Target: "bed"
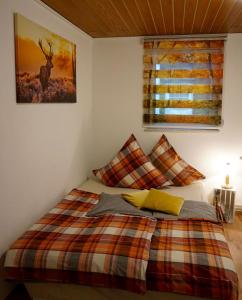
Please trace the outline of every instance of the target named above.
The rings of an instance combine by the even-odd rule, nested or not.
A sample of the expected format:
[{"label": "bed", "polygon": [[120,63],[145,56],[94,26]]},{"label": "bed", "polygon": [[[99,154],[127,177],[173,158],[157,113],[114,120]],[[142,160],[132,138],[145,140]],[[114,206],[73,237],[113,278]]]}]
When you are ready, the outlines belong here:
[{"label": "bed", "polygon": [[[48,213],[35,224],[21,237],[15,242],[7,253],[5,263],[6,279],[23,282],[34,299],[39,300],[71,300],[92,298],[97,300],[116,299],[147,299],[156,300],[160,299],[175,300],[191,299],[189,300],[207,299],[238,300],[238,279],[224,235],[222,226],[217,222],[200,218],[177,220],[115,214],[95,218],[86,217],[86,213],[99,202],[100,193],[117,194],[128,192],[134,192],[134,190],[107,187],[95,180],[89,179],[79,187],[73,190]],[[167,188],[170,193],[183,196],[186,201],[193,200],[200,202],[204,201],[202,183],[198,182],[189,186]],[[100,265],[99,253],[103,254]],[[99,250],[91,254],[94,248]],[[80,254],[85,247],[85,254]],[[121,235],[117,238],[117,231]],[[131,270],[128,274],[127,269]]]}]

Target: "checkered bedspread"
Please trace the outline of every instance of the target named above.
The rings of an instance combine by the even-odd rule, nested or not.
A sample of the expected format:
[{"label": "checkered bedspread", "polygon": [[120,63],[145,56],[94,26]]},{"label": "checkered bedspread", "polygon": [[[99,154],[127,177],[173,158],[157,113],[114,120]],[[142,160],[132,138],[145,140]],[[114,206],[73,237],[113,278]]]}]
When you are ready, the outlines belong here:
[{"label": "checkered bedspread", "polygon": [[73,190],[68,196],[46,215],[35,224],[12,245],[6,256],[5,265],[9,278],[21,280],[40,280],[70,282],[107,287],[117,287],[143,294],[146,290],[146,272],[149,256],[151,238],[155,228],[156,220],[151,218],[122,215],[109,215],[98,217],[85,217],[86,213],[98,200],[98,195],[77,190]]},{"label": "checkered bedspread", "polygon": [[5,268],[8,279],[21,281],[32,280],[82,284],[87,285],[125,289],[143,294],[147,288],[151,290],[171,292],[202,297],[206,297],[223,300],[238,300],[238,281],[229,250],[224,237],[222,225],[203,220],[155,220],[151,218],[119,215],[109,215],[101,217],[86,217],[86,213],[98,202],[99,195],[75,189],[34,225],[12,245],[6,256]]},{"label": "checkered bedspread", "polygon": [[200,297],[205,297],[222,300],[238,300],[238,280],[237,276],[228,246],[223,233],[223,227],[218,224],[202,220],[193,220],[169,220],[157,221],[156,228],[152,240],[150,252],[150,258],[147,271],[147,285],[148,289],[159,291],[173,292]]}]

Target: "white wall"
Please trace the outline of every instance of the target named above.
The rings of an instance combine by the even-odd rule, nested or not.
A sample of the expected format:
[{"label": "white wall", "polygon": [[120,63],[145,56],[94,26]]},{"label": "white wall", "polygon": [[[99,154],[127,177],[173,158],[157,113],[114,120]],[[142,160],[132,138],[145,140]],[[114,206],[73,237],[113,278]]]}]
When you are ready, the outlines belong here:
[{"label": "white wall", "polygon": [[[132,132],[136,135],[147,154],[163,132],[145,132],[142,127],[142,45],[139,38],[96,39],[95,41],[55,14],[38,1],[28,0],[0,0],[0,159],[0,256],[14,240],[38,218],[51,207],[69,190],[83,181],[90,170],[101,166],[112,158]],[[16,104],[15,87],[13,15],[15,11],[77,44],[77,104]],[[185,159],[207,175],[207,191],[211,193],[211,188],[221,180],[218,175],[222,161],[232,160],[237,167],[236,183],[239,191],[238,204],[242,204],[242,165],[238,158],[242,153],[242,141],[241,137],[242,123],[242,98],[240,89],[242,82],[242,34],[229,35],[226,50],[226,59],[224,87],[224,128],[218,132],[197,131],[191,132],[180,132],[170,131],[166,133],[170,141]],[[92,54],[93,42],[95,46]]]},{"label": "white wall", "polygon": [[[82,182],[87,177],[87,157],[90,146],[92,91],[92,48],[93,40],[88,36],[38,2],[31,0],[0,0],[0,115],[0,204],[0,256],[10,244],[44,213],[50,209],[65,193]],[[73,104],[16,104],[15,87],[14,42],[13,12],[17,12],[50,30],[76,43],[77,47],[77,103]]]},{"label": "white wall", "polygon": [[[162,132],[145,132],[142,126],[142,89],[143,81],[142,76],[143,68],[142,57],[143,53],[141,38],[111,38],[107,39],[95,39],[93,64],[94,68],[93,77],[93,112],[94,144],[91,164],[91,168],[100,167],[112,158],[132,132],[136,135],[144,150],[148,153],[161,136]],[[227,160],[231,161],[236,170],[236,179],[233,183],[238,186],[237,204],[242,204],[242,161],[238,160],[242,153],[242,95],[241,91],[242,79],[242,62],[241,58],[242,48],[242,34],[230,34],[228,38],[225,56],[224,94],[223,109],[224,127],[219,131],[164,131],[171,143],[184,159],[203,172],[207,177],[205,186],[208,197],[212,196],[213,186],[220,185],[223,180],[222,166],[224,166]]]}]

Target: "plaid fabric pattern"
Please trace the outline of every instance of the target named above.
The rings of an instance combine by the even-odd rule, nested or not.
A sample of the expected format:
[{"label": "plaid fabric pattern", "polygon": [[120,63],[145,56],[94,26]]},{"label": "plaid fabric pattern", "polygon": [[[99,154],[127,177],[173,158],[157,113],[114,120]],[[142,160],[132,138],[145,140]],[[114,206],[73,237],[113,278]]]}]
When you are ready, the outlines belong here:
[{"label": "plaid fabric pattern", "polygon": [[107,215],[99,217],[85,217],[86,213],[98,202],[99,195],[90,193],[75,189],[68,195],[47,214],[35,224],[12,245],[6,256],[5,263],[7,278],[21,280],[36,280],[68,282],[107,287],[115,287],[122,288],[143,294],[146,290],[146,270],[148,262],[151,238],[155,229],[156,219],[135,216],[113,215]]},{"label": "plaid fabric pattern", "polygon": [[101,217],[86,217],[87,212],[99,201],[99,195],[74,189],[59,203],[35,224],[12,245],[6,255],[5,264],[6,279],[22,281],[32,280],[52,282],[73,283],[94,286],[124,289],[135,292],[144,293],[145,289],[226,300],[238,300],[238,280],[227,244],[224,237],[222,225],[203,220],[162,220],[156,221],[151,218],[133,216],[113,215],[108,215]]},{"label": "plaid fabric pattern", "polygon": [[197,170],[188,164],[179,156],[175,150],[170,144],[167,139],[165,135],[163,135],[159,141],[152,150],[149,157],[154,165],[171,181],[172,181],[174,185],[179,186],[183,186],[188,185],[197,180],[206,178],[206,177]]},{"label": "plaid fabric pattern", "polygon": [[238,300],[238,279],[234,267],[228,246],[225,240],[222,226],[218,224],[206,221],[196,220],[180,220],[176,221],[170,220],[164,221],[157,221],[156,229],[152,239],[150,254],[150,258],[147,270],[147,285],[148,289],[160,291],[171,292],[201,297],[205,297],[223,300]]},{"label": "plaid fabric pattern", "polygon": [[107,165],[102,168],[93,171],[94,175],[98,177],[105,185],[110,186],[122,187],[138,189],[145,189],[156,188],[170,184],[166,177],[157,169],[153,165],[144,153],[133,134],[130,137],[121,149],[117,154]]}]

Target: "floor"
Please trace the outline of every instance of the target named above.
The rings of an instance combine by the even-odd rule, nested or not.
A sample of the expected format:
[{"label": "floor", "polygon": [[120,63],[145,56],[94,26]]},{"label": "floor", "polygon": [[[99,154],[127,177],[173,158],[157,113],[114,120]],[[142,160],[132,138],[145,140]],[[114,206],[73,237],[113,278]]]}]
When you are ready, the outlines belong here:
[{"label": "floor", "polygon": [[227,224],[223,227],[225,227],[225,235],[227,240],[229,244],[229,246],[235,265],[238,274],[240,285],[240,293],[239,300],[242,300],[242,212],[236,214],[234,223],[232,224]]},{"label": "floor", "polygon": [[[225,234],[227,241],[228,241],[231,253],[234,260],[235,266],[237,270],[240,282],[240,295],[239,300],[242,300],[242,212],[236,214],[234,223],[232,224],[227,224],[223,227],[225,227]],[[5,300],[31,300],[31,299],[23,285],[17,285],[15,289],[11,293]]]},{"label": "floor", "polygon": [[32,300],[24,286],[25,285],[19,284],[15,287],[15,288],[5,300]]}]

